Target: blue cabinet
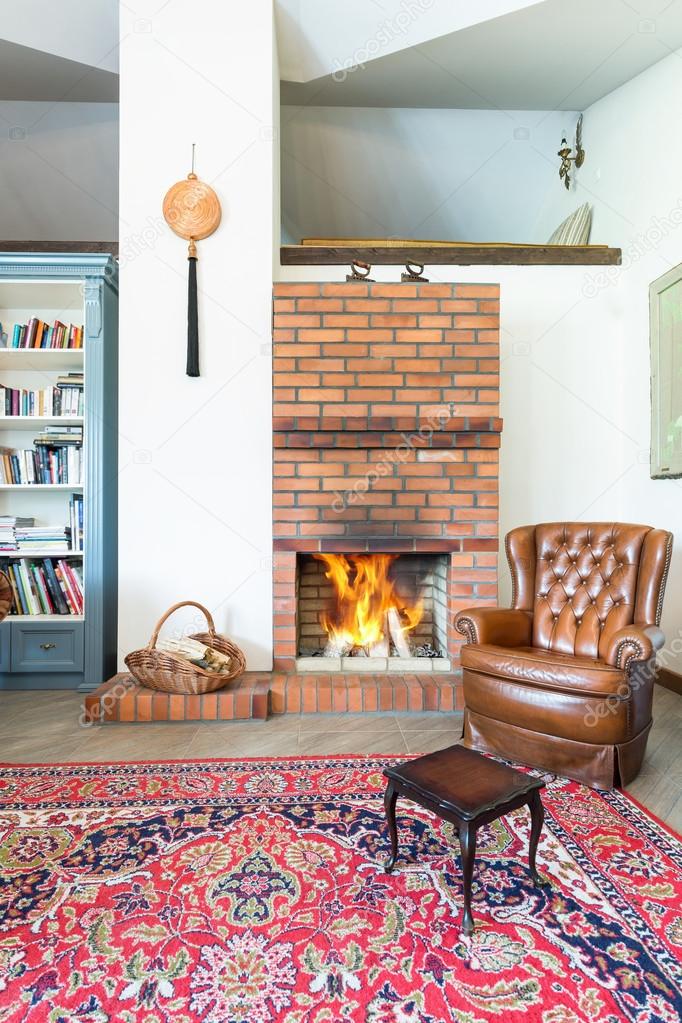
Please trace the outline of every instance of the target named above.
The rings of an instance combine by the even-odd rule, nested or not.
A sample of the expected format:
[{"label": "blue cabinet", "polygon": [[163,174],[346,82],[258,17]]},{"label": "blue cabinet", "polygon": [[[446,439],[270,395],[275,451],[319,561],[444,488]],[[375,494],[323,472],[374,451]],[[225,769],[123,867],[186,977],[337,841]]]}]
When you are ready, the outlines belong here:
[{"label": "blue cabinet", "polygon": [[[11,614],[0,626],[0,689],[57,688],[94,689],[117,670],[117,467],[118,451],[117,386],[118,380],[117,263],[107,254],[54,254],[0,253],[0,387],[38,391],[58,385],[67,376],[83,377],[83,414],[68,417],[31,413],[0,415],[0,447],[29,451],[35,437],[51,425],[82,424],[83,479],[56,484],[0,482],[0,515],[34,518],[36,525],[59,526],[69,525],[69,503],[72,493],[83,494],[83,549],[50,555],[53,559],[66,557],[83,581],[83,614]],[[83,328],[83,348],[13,346],[14,325],[27,323],[33,317],[47,324],[64,323]],[[0,552],[0,567],[5,569],[23,557],[32,563],[50,552]]]}]

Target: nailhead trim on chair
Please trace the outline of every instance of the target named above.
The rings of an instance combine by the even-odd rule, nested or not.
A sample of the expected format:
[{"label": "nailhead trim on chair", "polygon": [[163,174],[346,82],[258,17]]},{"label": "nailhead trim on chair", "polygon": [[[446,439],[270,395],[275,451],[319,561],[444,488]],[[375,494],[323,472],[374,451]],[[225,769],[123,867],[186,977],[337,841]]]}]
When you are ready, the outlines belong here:
[{"label": "nailhead trim on chair", "polygon": [[[616,667],[626,671],[631,661],[640,661],[644,660],[644,653],[643,648],[639,642],[632,638],[625,638],[618,643],[616,650]],[[625,659],[624,664],[621,664],[621,659],[622,651],[628,647],[635,648],[635,652]]]},{"label": "nailhead trim on chair", "polygon": [[666,546],[666,557],[659,592],[657,603],[655,625],[660,625],[663,601],[671,559],[673,538],[671,533],[668,538]]},{"label": "nailhead trim on chair", "polygon": [[456,625],[456,630],[461,634],[465,636],[470,644],[478,643],[478,638],[476,632],[475,624],[472,619],[460,616],[457,620]]},{"label": "nailhead trim on chair", "polygon": [[512,586],[511,607],[516,609],[517,589],[517,577],[511,555],[509,539],[509,532],[505,537],[505,551],[512,581]]}]

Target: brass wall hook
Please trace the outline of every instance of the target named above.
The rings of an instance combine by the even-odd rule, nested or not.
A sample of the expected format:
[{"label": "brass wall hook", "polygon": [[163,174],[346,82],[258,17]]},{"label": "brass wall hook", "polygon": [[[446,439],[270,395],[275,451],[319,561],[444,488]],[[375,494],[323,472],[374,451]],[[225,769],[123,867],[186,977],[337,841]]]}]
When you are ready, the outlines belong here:
[{"label": "brass wall hook", "polygon": [[568,143],[566,138],[562,138],[561,143],[561,147],[557,155],[561,157],[561,162],[559,172],[560,179],[562,179],[567,190],[570,188],[571,178],[570,174],[572,162],[578,169],[583,165],[585,157],[585,152],[582,146],[582,130],[583,116],[581,112],[576,125],[575,146],[575,155],[571,155],[572,150]]}]

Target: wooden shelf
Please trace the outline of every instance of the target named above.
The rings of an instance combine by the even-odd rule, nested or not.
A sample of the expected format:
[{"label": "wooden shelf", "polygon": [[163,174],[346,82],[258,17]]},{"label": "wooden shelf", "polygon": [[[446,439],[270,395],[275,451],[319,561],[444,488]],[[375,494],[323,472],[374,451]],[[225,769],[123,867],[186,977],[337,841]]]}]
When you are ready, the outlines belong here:
[{"label": "wooden shelf", "polygon": [[53,417],[21,416],[0,416],[0,429],[27,430],[33,430],[34,428],[48,425],[73,426],[83,426],[84,422],[84,417],[78,417],[61,416]]},{"label": "wooden shelf", "polygon": [[0,550],[0,558],[19,559],[52,558],[60,560],[69,557],[83,558],[83,551],[57,551],[45,549],[44,550],[22,551],[8,551]]},{"label": "wooden shelf", "polygon": [[621,265],[621,249],[604,246],[487,245],[454,245],[423,247],[397,247],[387,246],[365,247],[346,247],[303,245],[285,245],[280,248],[281,265],[315,266],[330,265],[348,266],[355,261],[378,265],[403,266],[408,262],[429,265],[556,265],[570,266],[591,265]]},{"label": "wooden shelf", "polygon": [[19,614],[13,614],[6,617],[5,621],[14,621],[29,622],[34,621],[42,623],[63,622],[80,622],[84,621],[85,616],[76,614],[61,615],[55,614],[39,614],[35,615]]},{"label": "wooden shelf", "polygon": [[0,369],[44,370],[49,369],[55,370],[66,369],[83,366],[84,349],[22,349],[0,348]]},{"label": "wooden shelf", "polygon": [[0,484],[0,490],[5,490],[28,491],[34,492],[39,491],[61,491],[82,492],[84,484]]},{"label": "wooden shelf", "polygon": [[110,254],[114,257],[118,255],[119,242],[113,241],[55,241],[33,240],[8,240],[0,242],[0,252],[21,253],[29,254],[36,253],[50,253],[54,254],[67,253],[97,253]]}]

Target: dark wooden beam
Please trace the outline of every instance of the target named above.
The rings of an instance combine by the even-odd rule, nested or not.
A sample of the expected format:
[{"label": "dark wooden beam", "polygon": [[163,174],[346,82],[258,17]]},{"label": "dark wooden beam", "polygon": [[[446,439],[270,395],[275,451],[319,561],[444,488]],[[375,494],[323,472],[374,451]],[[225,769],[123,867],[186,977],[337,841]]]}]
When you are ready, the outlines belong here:
[{"label": "dark wooden beam", "polygon": [[0,252],[39,253],[105,253],[118,256],[118,242],[86,241],[45,241],[23,240],[11,240],[9,241],[0,241]]},{"label": "dark wooden beam", "polygon": [[604,246],[489,245],[454,245],[426,247],[392,247],[388,246],[360,247],[301,245],[286,245],[281,247],[281,264],[286,265],[319,266],[324,265],[349,265],[355,261],[378,265],[404,266],[407,262],[431,265],[559,265],[571,266],[592,265],[621,265],[621,249]]}]

